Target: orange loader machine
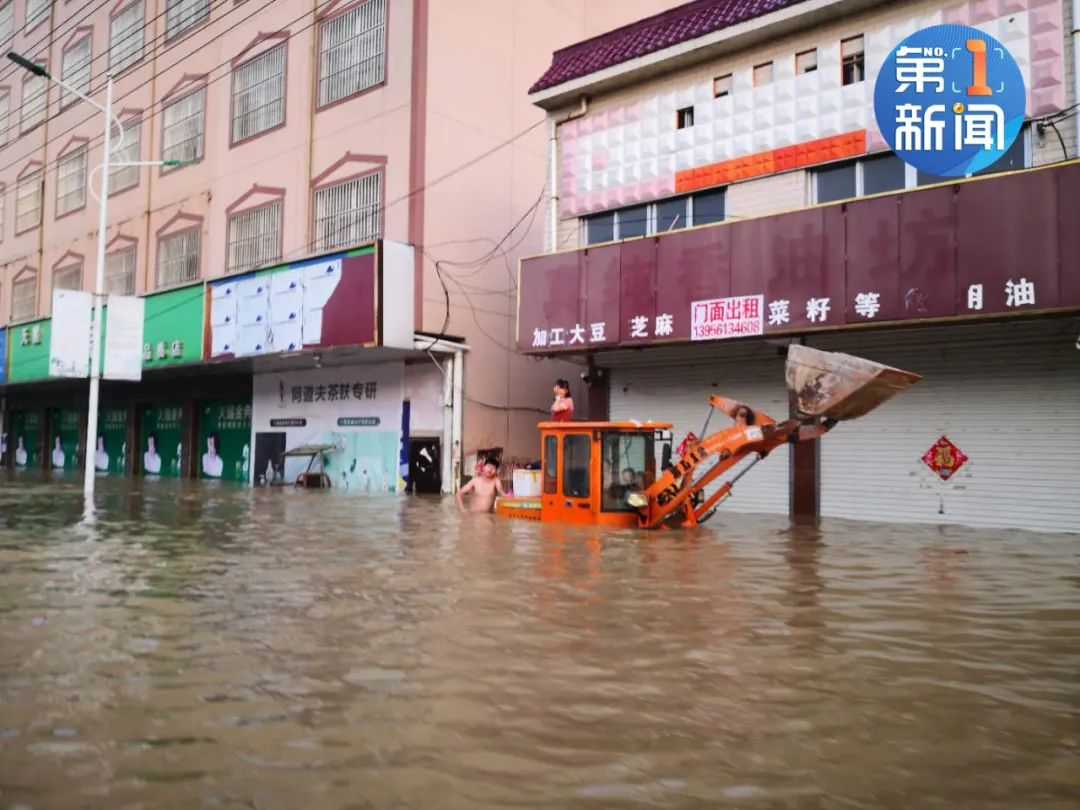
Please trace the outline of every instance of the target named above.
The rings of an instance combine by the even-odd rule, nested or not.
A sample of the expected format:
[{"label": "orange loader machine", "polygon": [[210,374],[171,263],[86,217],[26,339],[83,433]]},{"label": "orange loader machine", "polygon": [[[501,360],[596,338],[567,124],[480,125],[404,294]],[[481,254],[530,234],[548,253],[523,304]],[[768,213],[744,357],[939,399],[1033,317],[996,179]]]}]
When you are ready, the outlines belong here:
[{"label": "orange loader machine", "polygon": [[[690,527],[706,522],[729,495],[739,479],[780,445],[817,440],[839,423],[865,415],[922,378],[918,375],[852,356],[790,344],[785,377],[794,405],[792,416],[781,422],[749,406],[721,396],[712,396],[701,439],[691,432],[673,454],[670,422],[540,422],[542,444],[540,495],[499,498],[495,511],[507,517],[567,523],[601,525],[617,528],[665,528]],[[716,410],[729,417],[735,424],[709,434],[708,429]],[[723,482],[718,479],[730,470],[736,474]]]}]

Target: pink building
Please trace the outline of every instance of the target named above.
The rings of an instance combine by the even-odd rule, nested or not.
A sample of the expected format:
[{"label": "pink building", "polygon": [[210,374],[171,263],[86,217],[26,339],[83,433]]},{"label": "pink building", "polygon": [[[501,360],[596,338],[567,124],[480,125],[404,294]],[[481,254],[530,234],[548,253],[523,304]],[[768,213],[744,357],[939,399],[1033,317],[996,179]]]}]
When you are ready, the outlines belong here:
[{"label": "pink building", "polygon": [[[117,0],[87,4],[42,0],[0,0],[0,48],[20,53],[94,98],[103,101],[105,74],[115,76],[115,109],[125,131],[115,160],[181,160],[183,167],[120,167],[111,172],[106,279],[108,292],[144,295],[382,240],[399,246],[382,271],[410,281],[411,296],[379,311],[380,320],[466,349],[454,440],[462,461],[481,448],[501,448],[507,457],[530,458],[536,454],[534,425],[548,406],[553,378],[570,375],[567,364],[521,357],[514,351],[517,258],[541,250],[548,197],[548,136],[544,113],[530,103],[526,90],[557,47],[674,3],[606,0],[542,3],[313,0]],[[12,327],[49,316],[54,288],[92,290],[96,265],[97,216],[95,168],[101,163],[101,115],[79,99],[5,61],[0,67],[0,320]],[[421,351],[403,358],[416,385],[441,397],[443,372]]]}]

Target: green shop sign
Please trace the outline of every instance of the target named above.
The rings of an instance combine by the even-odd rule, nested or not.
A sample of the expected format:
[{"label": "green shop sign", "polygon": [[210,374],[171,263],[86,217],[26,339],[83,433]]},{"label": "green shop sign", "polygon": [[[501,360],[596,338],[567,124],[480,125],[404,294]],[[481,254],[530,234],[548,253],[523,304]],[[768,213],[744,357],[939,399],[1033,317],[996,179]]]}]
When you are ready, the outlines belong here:
[{"label": "green shop sign", "polygon": [[100,473],[112,475],[123,475],[125,470],[127,429],[127,410],[122,408],[106,408],[99,412],[97,447],[94,458],[95,469]]},{"label": "green shop sign", "polygon": [[37,468],[41,433],[39,414],[35,411],[16,411],[12,413],[12,436],[10,440],[16,467],[27,469]]},{"label": "green shop sign", "polygon": [[140,463],[143,473],[148,476],[179,477],[182,446],[182,409],[179,404],[146,406],[143,411],[140,450]]},{"label": "green shop sign", "polygon": [[81,414],[77,411],[69,409],[58,409],[51,412],[51,425],[49,447],[50,458],[49,463],[50,469],[72,471],[79,469],[80,465],[79,458],[80,451],[79,442]]},{"label": "green shop sign", "polygon": [[186,363],[202,361],[203,335],[203,316],[205,300],[205,287],[201,283],[196,285],[148,296],[145,299],[143,358],[143,369],[161,368]]},{"label": "green shop sign", "polygon": [[8,337],[9,351],[8,382],[13,383],[44,378],[48,376],[51,326],[51,319],[45,319],[9,328]]},{"label": "green shop sign", "polygon": [[252,407],[250,402],[240,401],[205,402],[201,410],[200,427],[199,468],[201,478],[248,482],[249,476]]}]

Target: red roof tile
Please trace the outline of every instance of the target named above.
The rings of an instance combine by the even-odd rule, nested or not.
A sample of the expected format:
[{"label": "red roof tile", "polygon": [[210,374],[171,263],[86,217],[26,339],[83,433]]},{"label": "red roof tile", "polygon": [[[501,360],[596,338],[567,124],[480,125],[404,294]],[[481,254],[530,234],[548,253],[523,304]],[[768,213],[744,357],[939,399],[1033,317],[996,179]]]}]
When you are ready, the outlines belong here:
[{"label": "red roof tile", "polygon": [[530,89],[530,93],[538,92],[616,65],[794,5],[805,0],[695,0],[683,5],[556,51],[550,66]]}]

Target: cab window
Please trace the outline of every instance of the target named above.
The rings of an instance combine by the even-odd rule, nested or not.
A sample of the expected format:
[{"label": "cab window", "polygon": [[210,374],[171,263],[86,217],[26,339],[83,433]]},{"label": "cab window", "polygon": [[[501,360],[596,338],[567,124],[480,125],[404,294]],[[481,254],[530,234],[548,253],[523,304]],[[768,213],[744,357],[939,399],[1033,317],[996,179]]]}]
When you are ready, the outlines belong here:
[{"label": "cab window", "polygon": [[603,462],[602,483],[603,487],[602,510],[607,511],[634,511],[626,502],[626,496],[632,492],[646,490],[655,480],[652,436],[639,433],[605,433],[603,437]]},{"label": "cab window", "polygon": [[558,469],[557,454],[557,437],[549,435],[545,439],[544,445],[543,484],[545,494],[553,495],[557,493],[557,473]]},{"label": "cab window", "polygon": [[563,493],[564,497],[581,498],[588,498],[590,493],[589,470],[591,454],[591,437],[587,435],[566,435],[563,441]]}]

